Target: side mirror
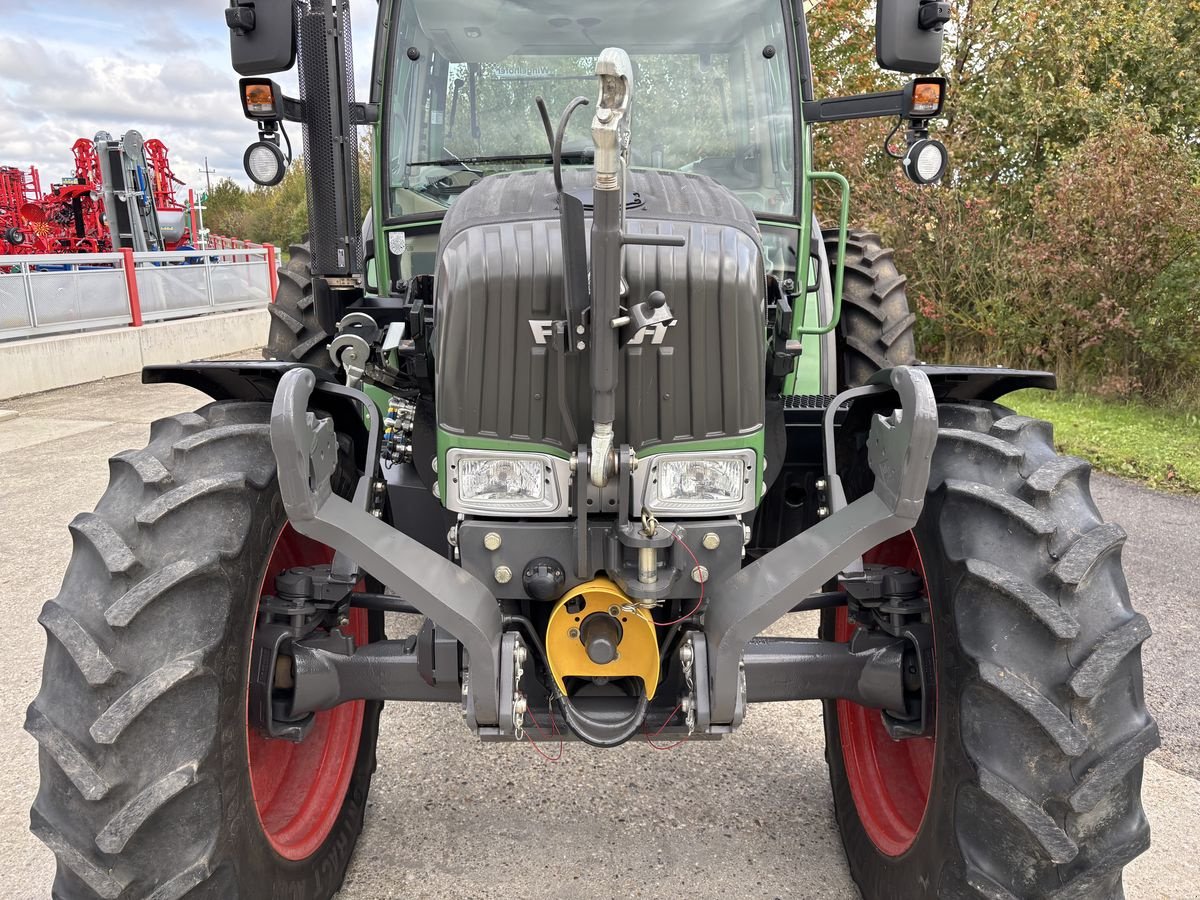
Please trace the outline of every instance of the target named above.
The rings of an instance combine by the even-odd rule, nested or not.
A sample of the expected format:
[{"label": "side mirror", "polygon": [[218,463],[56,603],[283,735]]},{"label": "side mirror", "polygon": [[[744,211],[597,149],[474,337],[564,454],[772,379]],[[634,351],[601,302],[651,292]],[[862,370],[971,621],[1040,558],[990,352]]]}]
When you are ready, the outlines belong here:
[{"label": "side mirror", "polygon": [[910,73],[925,74],[935,71],[940,64],[945,24],[950,20],[950,4],[941,0],[877,0],[876,17],[876,47],[878,64],[885,69]]},{"label": "side mirror", "polygon": [[226,23],[230,30],[232,66],[241,76],[256,76],[289,70],[294,65],[296,54],[296,27],[293,0],[230,0],[230,7],[225,11]]}]

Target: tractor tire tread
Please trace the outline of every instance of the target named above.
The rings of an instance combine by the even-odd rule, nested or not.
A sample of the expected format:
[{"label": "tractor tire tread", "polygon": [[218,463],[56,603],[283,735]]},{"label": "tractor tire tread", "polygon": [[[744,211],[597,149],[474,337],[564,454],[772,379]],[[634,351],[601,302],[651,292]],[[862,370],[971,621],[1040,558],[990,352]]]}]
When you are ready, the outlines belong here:
[{"label": "tractor tire tread", "polygon": [[172,798],[195,783],[200,760],[195,760],[166,774],[143,789],[117,811],[101,829],[96,838],[96,845],[103,853],[114,854],[120,853],[148,818]]},{"label": "tractor tire tread", "polygon": [[[959,802],[958,842],[966,858],[943,869],[943,887],[957,884],[987,898],[1089,898],[1111,900],[1122,897],[1120,868],[1148,846],[1149,830],[1140,802],[1142,760],[1159,744],[1159,732],[1143,703],[1139,646],[1151,635],[1147,620],[1131,608],[1118,554],[1126,535],[1118,525],[1101,522],[1090,497],[1088,463],[1054,454],[1052,427],[992,404],[977,403],[973,414],[952,411],[939,419],[954,421],[955,428],[940,428],[929,483],[939,501],[931,528],[939,533],[958,571],[951,607],[969,671],[962,692],[971,707],[961,731],[965,754],[977,772],[975,782],[986,799]],[[962,428],[1010,443],[1031,465],[1023,472],[1000,466],[980,467],[963,452]],[[974,505],[968,509],[955,508],[965,498]]]},{"label": "tractor tire tread", "polygon": [[79,513],[67,527],[75,539],[89,544],[102,560],[110,574],[117,575],[127,573],[137,564],[137,560],[127,543],[104,519],[92,513]]},{"label": "tractor tire tread", "polygon": [[974,579],[997,594],[1022,607],[1042,624],[1058,639],[1072,639],[1079,634],[1079,626],[1074,617],[1042,591],[1010,572],[984,560],[967,558],[964,562],[967,577]]},{"label": "tractor tire tread", "polygon": [[197,655],[187,655],[173,660],[157,668],[145,676],[131,687],[102,712],[88,730],[96,743],[110,745],[116,742],[119,738],[150,705],[166,694],[177,685],[189,679],[204,674],[205,670]]},{"label": "tractor tire tread", "polygon": [[288,264],[279,268],[279,285],[275,300],[269,307],[271,318],[269,336],[262,354],[265,359],[301,363],[332,371],[333,365],[325,349],[331,337],[318,320],[314,301],[310,246],[306,243],[290,245]]},{"label": "tractor tire tread", "polygon": [[[842,313],[838,328],[838,364],[840,389],[862,385],[876,371],[898,365],[907,365],[916,363],[914,331],[917,317],[910,311],[905,288],[907,279],[896,269],[893,251],[883,246],[878,235],[868,231],[850,230],[847,235],[842,298]],[[838,238],[838,229],[827,229],[823,233],[831,275],[835,269]]]},{"label": "tractor tire tread", "polygon": [[194,558],[186,558],[174,561],[160,568],[141,581],[133,585],[104,611],[104,618],[112,628],[126,628],[145,608],[177,586],[191,579],[199,577],[214,571],[218,560],[216,554],[209,554]]},{"label": "tractor tire tread", "polygon": [[[269,443],[270,403],[220,402],[154,422],[148,448],[115,456],[110,484],[94,511],[73,521],[74,548],[60,592],[41,611],[48,642],[40,691],[28,709],[24,727],[39,745],[41,785],[30,814],[32,831],[56,854],[57,872],[52,894],[58,900],[177,900],[182,897],[256,897],[258,887],[240,867],[277,865],[229,835],[249,836],[244,798],[224,795],[249,774],[229,768],[229,736],[221,730],[225,710],[245,708],[237,700],[241,645],[230,637],[242,627],[233,615],[236,600],[257,591],[260,573],[247,563],[281,512]],[[361,825],[361,806],[343,823],[337,868],[289,875],[289,896],[326,899],[340,888],[349,851]],[[367,782],[356,802],[365,805]]]},{"label": "tractor tire tread", "polygon": [[24,730],[33,737],[41,749],[68,779],[76,790],[87,800],[99,800],[104,798],[112,788],[93,763],[86,758],[69,736],[42,713],[36,702],[28,707]]},{"label": "tractor tire tread", "polygon": [[1076,696],[1083,698],[1093,697],[1110,681],[1114,672],[1129,652],[1138,647],[1150,637],[1151,631],[1147,618],[1140,614],[1135,614],[1129,621],[1105,635],[1073,674],[1069,683]]},{"label": "tractor tire tread", "polygon": [[112,477],[116,477],[116,470],[122,467],[126,467],[132,471],[146,487],[157,487],[167,483],[172,479],[166,467],[154,457],[146,453],[131,451],[124,451],[113,456],[110,460],[110,473]]},{"label": "tractor tire tread", "polygon": [[1085,736],[1050,698],[1039,691],[1036,687],[1009,670],[981,659],[978,663],[981,680],[1007,698],[1026,713],[1050,736],[1064,754],[1074,757],[1081,755],[1089,746]]},{"label": "tractor tire tread", "polygon": [[1036,801],[1027,796],[1008,780],[986,769],[981,767],[978,774],[981,789],[1024,826],[1050,859],[1058,863],[1070,862],[1078,853],[1078,847],[1052,817],[1045,812]]},{"label": "tractor tire tread", "polygon": [[[193,747],[209,754],[218,752],[216,724],[189,721],[194,714],[168,698],[186,683],[198,684],[189,697],[216,697],[216,679],[206,663],[217,646],[211,637],[164,661],[153,659],[152,642],[176,643],[163,629],[174,620],[157,616],[140,625],[145,612],[161,602],[185,600],[196,616],[214,614],[227,600],[225,588],[214,592],[204,579],[220,578],[223,564],[238,554],[196,554],[194,548],[173,546],[162,531],[175,525],[173,517],[200,515],[215,498],[231,508],[241,505],[235,498],[221,499],[223,492],[246,485],[248,476],[239,470],[235,444],[214,443],[206,436],[215,431],[227,434],[229,426],[213,425],[225,416],[222,403],[201,410],[155,421],[148,449],[114,456],[114,478],[96,510],[74,520],[75,551],[59,596],[47,602],[40,618],[50,637],[41,691],[29,708],[24,728],[37,740],[42,756],[42,786],[31,812],[32,830],[58,858],[54,897],[118,900],[179,898],[203,884],[212,873],[208,848],[215,837],[216,824],[208,821],[181,829],[175,854],[152,851],[156,833],[175,833],[149,824],[178,797],[204,781],[204,762],[193,753],[183,764],[158,750],[152,731],[175,716]],[[195,448],[213,445],[231,473],[224,476],[190,475]],[[124,645],[125,650],[107,657],[114,673],[101,681],[106,668],[100,657],[83,657],[84,649]],[[76,685],[63,676],[61,652],[83,673]],[[120,880],[126,870],[160,873],[152,882]],[[227,514],[231,532],[244,541],[239,514]],[[62,718],[68,709],[80,711],[91,704],[94,717]],[[187,834],[199,827],[211,833],[198,841]],[[254,403],[264,424],[270,406]],[[141,630],[132,644],[121,635],[133,630]],[[127,868],[115,864],[130,855],[135,863]]]},{"label": "tractor tire tread", "polygon": [[70,612],[53,600],[46,602],[38,619],[39,624],[66,650],[89,685],[97,686],[109,683],[119,670],[95,639]]},{"label": "tractor tire tread", "polygon": [[[836,813],[852,875],[865,900],[900,900],[915,895],[964,900],[1123,900],[1122,867],[1148,847],[1150,830],[1140,799],[1144,758],[1160,744],[1159,730],[1145,706],[1140,646],[1150,637],[1149,622],[1132,608],[1120,558],[1125,531],[1103,521],[1090,495],[1088,464],[1055,454],[1051,426],[986,401],[939,404],[939,430],[923,512],[912,531],[933,599],[938,681],[938,706],[931,793],[912,842],[899,856],[888,856],[869,836],[845,770],[837,703],[826,702],[826,735]],[[837,620],[826,611],[821,632],[828,637]]]}]

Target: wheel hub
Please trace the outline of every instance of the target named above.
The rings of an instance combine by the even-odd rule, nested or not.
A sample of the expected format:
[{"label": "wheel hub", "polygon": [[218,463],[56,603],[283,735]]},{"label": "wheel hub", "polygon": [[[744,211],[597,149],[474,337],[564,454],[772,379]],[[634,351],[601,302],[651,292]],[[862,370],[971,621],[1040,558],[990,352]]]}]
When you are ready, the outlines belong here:
[{"label": "wheel hub", "polygon": [[[933,634],[931,622],[895,621],[896,636],[906,636],[917,648],[912,659],[919,688],[915,719],[905,720],[843,700],[836,701],[839,733],[847,779],[858,816],[869,838],[884,855],[899,856],[910,848],[920,830],[929,804],[936,748],[934,701],[936,694],[933,663]],[[925,571],[911,531],[886,542],[864,556],[864,563],[895,566],[915,574],[926,585]],[[838,641],[850,641],[858,628],[844,607],[837,611],[834,637]],[[897,612],[913,612],[898,606],[895,597],[880,604],[889,619]]]},{"label": "wheel hub", "polygon": [[[316,852],[329,835],[341,811],[356,764],[364,716],[364,701],[354,701],[311,715],[302,731],[286,737],[270,737],[252,724],[250,701],[248,705],[247,746],[251,786],[258,820],[273,850],[289,860],[304,859]],[[260,597],[280,572],[301,566],[327,565],[334,555],[330,548],[306,538],[285,524],[276,540],[260,588]],[[355,609],[349,612],[348,623],[340,628],[360,646],[369,640],[367,612]],[[271,661],[273,667],[286,657],[276,656]]]}]

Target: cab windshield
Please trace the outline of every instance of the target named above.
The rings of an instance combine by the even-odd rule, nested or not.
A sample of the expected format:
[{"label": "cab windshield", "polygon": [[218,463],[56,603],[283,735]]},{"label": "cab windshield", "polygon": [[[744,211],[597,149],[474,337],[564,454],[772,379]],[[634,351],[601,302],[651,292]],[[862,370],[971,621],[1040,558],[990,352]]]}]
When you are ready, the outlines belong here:
[{"label": "cab windshield", "polygon": [[[593,66],[600,51],[612,45],[628,51],[634,66],[631,158],[632,166],[700,173],[714,178],[739,195],[754,212],[790,215],[794,211],[795,157],[791,69],[782,0],[616,0],[583,6],[575,0],[401,0],[393,38],[385,142],[391,214],[396,217],[439,213],[480,177],[497,172],[544,167],[550,164],[549,150],[534,98],[545,98],[553,121],[573,98],[584,95],[594,105],[597,89]],[[591,104],[576,111],[564,141],[563,164],[592,166]]]}]

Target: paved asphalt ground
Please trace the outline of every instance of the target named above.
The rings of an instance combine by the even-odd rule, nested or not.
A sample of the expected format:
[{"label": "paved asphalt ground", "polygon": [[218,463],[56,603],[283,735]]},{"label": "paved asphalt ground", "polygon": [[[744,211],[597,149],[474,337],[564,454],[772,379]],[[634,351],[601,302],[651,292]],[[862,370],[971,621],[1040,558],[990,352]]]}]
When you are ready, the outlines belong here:
[{"label": "paved asphalt ground", "polygon": [[[387,706],[380,741],[380,764],[365,829],[341,898],[576,898],[685,896],[711,898],[855,898],[833,824],[817,704],[777,704],[752,710],[744,727],[729,740],[659,753],[638,740],[610,752],[571,744],[556,765],[543,760],[528,746],[481,745],[470,736],[456,710],[400,703]],[[38,689],[44,638],[36,619],[42,602],[55,594],[71,548],[66,525],[76,512],[91,509],[105,487],[109,455],[144,445],[152,419],[201,406],[205,398],[187,388],[140,385],[132,376],[3,403],[20,415],[0,422],[0,611],[8,627],[3,642],[4,689],[0,701],[0,897],[46,898],[54,869],[51,854],[28,833],[28,809],[37,785],[36,743],[21,730],[26,707]],[[1124,559],[1136,604],[1156,629],[1145,649],[1146,692],[1165,739],[1146,767],[1144,801],[1153,827],[1153,846],[1126,871],[1129,898],[1200,898],[1200,665],[1200,585],[1194,573],[1200,558],[1200,499],[1162,495],[1112,478],[1096,476],[1095,492],[1102,511],[1129,531]],[[814,621],[797,617],[782,633],[812,634]]]}]

